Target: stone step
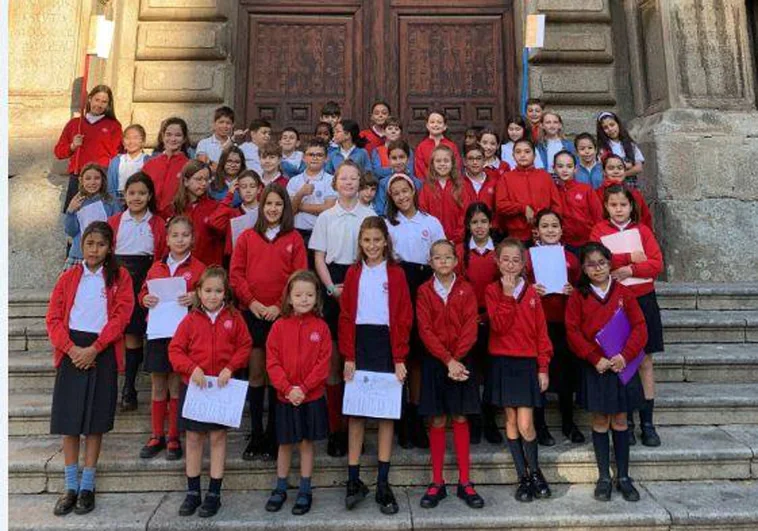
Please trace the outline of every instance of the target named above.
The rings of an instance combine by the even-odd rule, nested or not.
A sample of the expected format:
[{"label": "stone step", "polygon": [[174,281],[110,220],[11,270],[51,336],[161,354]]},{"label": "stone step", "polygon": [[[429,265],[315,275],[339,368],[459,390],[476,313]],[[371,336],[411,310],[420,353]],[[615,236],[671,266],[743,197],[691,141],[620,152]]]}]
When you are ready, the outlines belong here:
[{"label": "stone step", "polygon": [[[664,426],[699,425],[711,425],[728,423],[745,424],[758,424],[758,383],[736,383],[732,384],[716,383],[669,382],[657,384],[657,391],[655,415],[656,424]],[[9,435],[16,436],[46,435],[49,431],[51,404],[51,392],[19,391],[11,394],[8,407]],[[117,413],[115,422],[114,433],[139,434],[148,435],[150,430],[150,415],[149,396],[146,392],[141,395],[139,410],[127,413]],[[550,397],[547,414],[547,421],[550,426],[557,427],[560,423],[554,397]],[[586,427],[590,425],[590,415],[576,407],[576,421],[579,426]],[[248,430],[248,416],[245,411],[241,431]]]},{"label": "stone step", "polygon": [[433,510],[419,508],[423,488],[394,488],[400,511],[394,516],[381,516],[370,497],[349,513],[344,507],[344,491],[340,488],[314,488],[312,511],[305,517],[292,516],[289,511],[295,495],[294,490],[281,513],[268,513],[264,509],[268,491],[225,491],[222,495],[223,504],[219,513],[209,521],[177,517],[176,512],[184,496],[184,492],[150,492],[135,494],[98,493],[96,509],[87,516],[70,515],[64,518],[52,516],[52,509],[57,496],[53,494],[29,495],[11,495],[9,499],[10,531],[69,531],[73,529],[113,529],[115,524],[122,531],[197,530],[204,523],[209,527],[233,531],[282,529],[317,531],[444,529],[469,530],[492,529],[606,529],[617,530],[752,529],[758,528],[758,483],[749,481],[661,482],[642,481],[637,484],[642,499],[637,503],[626,503],[616,492],[610,503],[598,503],[592,497],[592,485],[554,485],[552,499],[525,504],[514,501],[514,486],[479,486],[478,490],[487,503],[482,510],[471,510],[452,493]]},{"label": "stone step", "polygon": [[[664,444],[656,449],[638,445],[631,449],[631,475],[641,481],[741,480],[758,477],[758,426],[721,426],[660,427],[659,432]],[[181,490],[186,488],[183,461],[166,461],[162,454],[151,460],[143,460],[136,457],[145,438],[132,435],[109,436],[105,438],[98,468],[98,492],[131,492]],[[27,438],[12,437],[9,441],[9,488],[11,494],[55,493],[63,490],[63,459],[60,436]],[[575,445],[561,440],[555,447],[539,449],[541,467],[549,481],[555,483],[587,483],[595,481],[597,472],[592,444]],[[240,455],[247,442],[241,433],[230,433],[227,455],[224,488],[228,490],[269,489],[275,474],[275,462],[249,462],[241,460]],[[510,455],[504,447],[482,443],[471,448],[471,477],[476,484],[513,484],[516,478]],[[399,486],[425,486],[429,480],[429,450],[403,450],[396,447],[392,460],[392,482]],[[326,455],[324,442],[317,443],[314,485],[320,487],[341,485],[345,478],[345,458],[335,459]],[[366,478],[374,478],[376,447],[374,434],[369,434],[365,443],[364,472]],[[453,450],[450,443],[446,458],[446,474],[450,479],[456,476]]]},{"label": "stone step", "polygon": [[9,319],[13,320],[18,318],[39,317],[45,318],[48,306],[50,294],[50,290],[46,289],[41,290],[37,289],[11,289],[9,293]]}]

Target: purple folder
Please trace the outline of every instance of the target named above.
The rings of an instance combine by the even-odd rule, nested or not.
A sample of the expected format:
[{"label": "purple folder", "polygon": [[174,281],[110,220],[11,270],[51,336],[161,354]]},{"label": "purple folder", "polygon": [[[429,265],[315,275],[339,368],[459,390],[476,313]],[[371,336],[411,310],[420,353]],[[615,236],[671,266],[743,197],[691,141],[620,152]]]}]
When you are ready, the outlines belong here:
[{"label": "purple folder", "polygon": [[[631,333],[631,325],[623,309],[619,308],[604,327],[596,334],[595,340],[604,352],[605,357],[609,359],[622,352]],[[644,351],[640,351],[639,355],[632,361],[627,363],[626,367],[619,374],[620,381],[625,385],[633,378],[639,367],[644,357]]]}]

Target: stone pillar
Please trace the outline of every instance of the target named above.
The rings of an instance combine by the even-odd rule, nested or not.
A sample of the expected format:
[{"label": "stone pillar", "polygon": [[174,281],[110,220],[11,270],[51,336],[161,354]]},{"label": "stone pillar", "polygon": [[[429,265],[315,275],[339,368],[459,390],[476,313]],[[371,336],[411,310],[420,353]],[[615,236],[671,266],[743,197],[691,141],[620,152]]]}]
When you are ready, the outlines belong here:
[{"label": "stone pillar", "polygon": [[632,54],[638,54],[631,62],[636,111],[643,115],[632,122],[632,133],[647,156],[644,177],[644,191],[655,207],[656,231],[664,251],[667,279],[673,281],[758,281],[758,172],[754,163],[758,158],[758,115],[756,111],[752,56],[744,0],[626,0],[625,5]]}]

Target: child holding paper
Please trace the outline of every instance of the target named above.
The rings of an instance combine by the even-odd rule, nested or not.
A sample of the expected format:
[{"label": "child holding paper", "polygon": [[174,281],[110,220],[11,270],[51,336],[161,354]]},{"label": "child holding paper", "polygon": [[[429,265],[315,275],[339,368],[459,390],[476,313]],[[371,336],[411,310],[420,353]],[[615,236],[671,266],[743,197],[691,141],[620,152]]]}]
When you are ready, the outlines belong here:
[{"label": "child holding paper", "polygon": [[297,497],[291,513],[299,516],[309,512],[312,502],[311,480],[314,460],[314,441],[326,439],[328,432],[328,418],[325,394],[326,383],[329,373],[332,350],[331,336],[328,326],[321,317],[322,307],[321,293],[318,279],[313,272],[301,270],[291,274],[285,289],[282,305],[282,316],[274,324],[267,340],[267,372],[277,392],[276,409],[276,432],[279,445],[277,463],[277,483],[264,508],[271,513],[280,510],[287,498],[287,490],[293,447],[299,444],[301,478]]},{"label": "child holding paper", "polygon": [[[558,393],[563,434],[574,443],[583,443],[586,439],[573,421],[573,394],[577,387],[578,375],[574,357],[568,349],[564,319],[566,301],[579,277],[580,270],[578,258],[571,252],[561,247],[562,229],[562,221],[559,215],[549,210],[542,210],[537,215],[537,246],[530,250],[527,260],[527,274],[530,281],[534,283],[535,290],[540,296],[547,323],[548,335],[552,344],[554,354],[550,362],[550,382]],[[568,282],[563,287],[560,293],[548,293],[547,289],[535,277],[535,269],[531,255],[548,246],[561,249],[560,259],[550,265],[565,269]],[[555,442],[547,427],[543,406],[534,408],[534,420],[539,444],[545,446],[553,446]],[[543,404],[546,399],[543,393]]]},{"label": "child holding paper", "polygon": [[[636,297],[645,319],[647,331],[646,355],[639,370],[644,390],[645,400],[639,411],[641,428],[642,444],[646,446],[660,446],[661,442],[654,425],[653,418],[655,388],[652,354],[664,351],[663,332],[660,312],[655,291],[654,280],[663,270],[663,257],[657,241],[651,229],[640,222],[638,206],[635,200],[634,191],[621,185],[606,187],[604,194],[605,220],[594,226],[590,240],[602,242],[609,248],[619,233],[635,238],[638,248],[625,248],[613,253],[611,277],[627,286]],[[636,443],[632,413],[631,408],[629,412],[630,439],[631,445]]]},{"label": "child holding paper", "polygon": [[526,256],[525,248],[519,240],[508,238],[498,244],[495,253],[501,277],[486,288],[485,297],[490,324],[489,351],[492,361],[485,388],[485,400],[505,410],[508,444],[520,482],[514,497],[521,502],[550,497],[551,491],[538,465],[538,446],[533,420],[533,408],[542,404],[541,394],[547,389],[549,383],[548,370],[552,351],[543,310],[537,292],[523,278]]},{"label": "child holding paper", "polygon": [[454,443],[459,473],[457,494],[469,507],[477,509],[484,507],[484,501],[469,480],[470,448],[469,424],[466,416],[480,413],[479,387],[474,368],[474,357],[471,352],[477,338],[477,306],[473,286],[455,274],[457,263],[454,244],[447,240],[438,240],[431,246],[430,261],[435,276],[419,288],[416,308],[419,332],[427,351],[423,359],[423,382],[419,414],[430,417],[429,433],[433,479],[420,503],[422,508],[435,508],[447,495],[443,474],[447,418],[451,416]]},{"label": "child holding paper", "polygon": [[[151,375],[151,437],[140,452],[140,457],[144,459],[153,458],[164,449],[167,449],[166,460],[177,460],[182,457],[182,453],[178,423],[180,379],[169,361],[168,351],[171,338],[152,338],[148,336],[145,359],[143,369]],[[149,310],[154,308],[161,302],[157,296],[149,293],[148,282],[155,279],[174,278],[183,278],[186,283],[186,292],[177,299],[180,306],[189,307],[192,303],[196,285],[205,269],[205,265],[196,258],[191,256],[193,241],[193,229],[191,220],[184,216],[176,216],[167,224],[167,236],[168,254],[150,267],[138,296],[138,303],[148,310],[148,320],[150,316]],[[168,415],[168,442],[165,436],[165,427],[166,415]]]},{"label": "child holding paper", "polygon": [[[352,380],[356,370],[393,373],[401,383],[406,377],[405,359],[408,353],[410,332],[413,320],[413,310],[404,272],[394,261],[391,242],[385,222],[376,215],[363,219],[358,236],[358,261],[348,269],[340,296],[339,337],[339,351],[345,357],[344,372],[345,381]],[[388,481],[393,440],[393,419],[378,419],[378,471],[376,500],[383,514],[396,514],[399,508]],[[349,417],[348,473],[347,492],[345,501],[347,509],[352,509],[368,495],[368,488],[360,479],[360,458],[364,439],[365,417]]]},{"label": "child holding paper", "polygon": [[[231,303],[231,293],[226,272],[220,267],[214,266],[208,268],[201,277],[196,288],[197,303],[179,325],[169,347],[169,359],[176,372],[180,373],[184,384],[181,391],[180,412],[183,408],[188,385],[195,385],[201,388],[207,387],[206,376],[218,377],[217,383],[221,388],[226,385],[234,372],[247,366],[252,342],[243,318]],[[226,452],[227,426],[192,420],[182,416],[180,420],[182,428],[186,431],[187,445],[186,466],[187,494],[179,510],[179,516],[190,516],[199,508],[199,517],[211,517],[217,513],[221,505],[220,494],[224,471]],[[210,433],[210,483],[205,499],[201,500],[200,485],[204,440]]]},{"label": "child holding paper", "polygon": [[[581,257],[582,274],[576,290],[570,296],[565,314],[567,338],[572,352],[582,361],[582,381],[579,397],[580,406],[592,413],[592,437],[599,475],[593,497],[600,501],[610,501],[612,489],[610,474],[610,446],[608,430],[612,428],[615,459],[617,467],[616,486],[626,501],[639,501],[639,494],[628,474],[629,460],[629,434],[627,426],[627,410],[634,407],[641,401],[642,393],[640,378],[638,372],[624,386],[618,374],[639,354],[647,339],[644,318],[633,292],[612,278],[611,271],[613,257],[610,251],[600,243],[591,242],[582,248]],[[595,338],[621,307],[630,324],[631,332],[622,351],[608,360]]]}]

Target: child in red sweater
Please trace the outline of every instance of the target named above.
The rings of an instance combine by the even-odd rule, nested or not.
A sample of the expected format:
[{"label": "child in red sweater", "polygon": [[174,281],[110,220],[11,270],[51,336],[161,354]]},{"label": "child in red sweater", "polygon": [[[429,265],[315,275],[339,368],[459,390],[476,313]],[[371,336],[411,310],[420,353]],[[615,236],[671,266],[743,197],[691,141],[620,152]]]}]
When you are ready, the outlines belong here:
[{"label": "child in red sweater", "polygon": [[526,259],[526,252],[521,242],[513,238],[508,238],[497,245],[495,253],[501,278],[486,288],[485,297],[490,324],[489,350],[492,362],[485,389],[485,399],[494,405],[505,408],[508,445],[520,480],[515,496],[518,501],[527,502],[535,498],[546,498],[551,496],[551,491],[538,465],[538,450],[533,418],[533,407],[542,405],[541,394],[547,389],[549,381],[548,370],[552,351],[543,310],[536,290],[524,280],[523,275]]},{"label": "child in red sweater", "polygon": [[479,413],[479,387],[474,368],[474,356],[470,354],[477,337],[477,309],[476,298],[471,284],[454,274],[457,263],[454,244],[447,240],[438,240],[431,246],[430,261],[435,276],[419,288],[416,308],[419,332],[427,351],[423,359],[423,382],[419,414],[431,417],[429,431],[433,480],[421,500],[422,508],[434,508],[447,494],[443,473],[447,417],[451,416],[459,475],[457,494],[471,508],[483,508],[484,501],[469,480],[470,446],[469,424],[466,416]]},{"label": "child in red sweater", "polygon": [[[638,206],[635,199],[633,190],[621,185],[606,187],[604,204],[607,219],[597,224],[591,234],[591,240],[603,243],[609,247],[608,238],[623,231],[638,230],[643,250],[630,253],[614,253],[611,266],[611,274],[614,279],[628,287],[636,297],[645,319],[648,339],[645,348],[646,355],[639,370],[644,390],[645,400],[639,411],[642,434],[642,444],[646,446],[659,446],[661,442],[654,425],[653,418],[655,387],[652,354],[664,351],[663,330],[660,312],[655,291],[654,281],[663,269],[663,259],[661,251],[653,232],[645,225],[639,222]],[[629,411],[630,443],[635,445],[634,422],[631,408]]]},{"label": "child in red sweater", "polygon": [[[228,383],[234,372],[246,366],[252,343],[243,318],[230,303],[230,290],[226,273],[221,267],[213,266],[205,271],[197,284],[196,293],[198,304],[181,322],[169,347],[169,358],[173,367],[183,378],[180,408],[182,412],[188,385],[194,385],[204,389],[207,385],[206,376],[217,377],[217,385],[222,388]],[[179,516],[191,516],[200,506],[199,517],[211,517],[217,513],[221,505],[220,494],[225,464],[227,436],[227,426],[193,420],[181,416],[180,421],[187,438],[186,469],[188,492],[179,510]],[[201,500],[200,483],[204,441],[210,433],[210,481],[205,500]]]},{"label": "child in red sweater", "polygon": [[267,341],[267,370],[272,383],[277,392],[276,409],[276,432],[279,445],[277,463],[277,483],[265,507],[268,512],[279,511],[287,498],[287,484],[294,444],[299,444],[301,477],[299,491],[291,514],[300,515],[305,514],[310,510],[312,501],[311,482],[314,460],[314,441],[326,439],[329,429],[325,390],[329,374],[332,351],[331,336],[328,325],[321,317],[321,295],[318,278],[313,272],[302,270],[291,274],[284,292],[281,317],[274,323]]},{"label": "child in red sweater", "polygon": [[430,159],[430,167],[419,195],[419,208],[436,218],[441,222],[447,238],[456,243],[461,241],[463,233],[463,219],[465,210],[464,195],[459,171],[454,159],[454,151],[446,145],[441,145],[433,149]]},{"label": "child in red sweater", "polygon": [[484,166],[485,152],[481,145],[477,144],[467,149],[464,155],[464,173],[461,179],[464,211],[474,202],[484,203],[492,213],[495,209],[495,196],[496,186],[501,176],[499,172],[491,169],[487,171]]},{"label": "child in red sweater", "polygon": [[157,145],[151,158],[145,162],[142,171],[152,178],[155,186],[158,214],[166,220],[170,217],[171,204],[180,185],[182,170],[189,159],[189,151],[190,145],[187,123],[180,117],[170,117],[162,122],[159,131]]},{"label": "child in red sweater", "polygon": [[459,171],[462,167],[462,162],[456,144],[444,136],[447,129],[447,119],[445,113],[441,110],[435,110],[429,112],[427,116],[426,127],[428,134],[418,145],[415,152],[414,167],[414,173],[417,178],[425,181],[431,168],[431,162],[433,151],[441,145],[449,148],[454,156],[456,167]]},{"label": "child in red sweater", "polygon": [[654,230],[652,216],[647,204],[641,192],[635,188],[628,185],[625,175],[625,161],[619,156],[614,154],[610,154],[602,159],[604,178],[603,182],[596,192],[602,204],[605,204],[605,192],[607,188],[616,185],[621,185],[630,190],[638,209],[640,223],[648,227],[651,231]]},{"label": "child in red sweater", "polygon": [[[591,241],[581,251],[582,275],[578,283],[578,288],[570,295],[565,315],[568,343],[573,353],[582,361],[582,386],[579,396],[580,405],[592,414],[592,438],[599,474],[594,496],[598,501],[610,501],[612,489],[609,466],[610,457],[609,428],[613,430],[613,441],[617,472],[616,476],[617,486],[626,501],[639,501],[639,494],[628,475],[629,459],[629,434],[627,426],[627,410],[636,406],[642,399],[642,390],[639,374],[635,374],[633,378],[624,385],[618,375],[628,363],[636,358],[647,340],[647,335],[644,317],[633,293],[611,277],[612,258],[609,250],[601,244]],[[623,310],[631,326],[631,333],[622,351],[609,360],[594,339],[619,309]]]}]

